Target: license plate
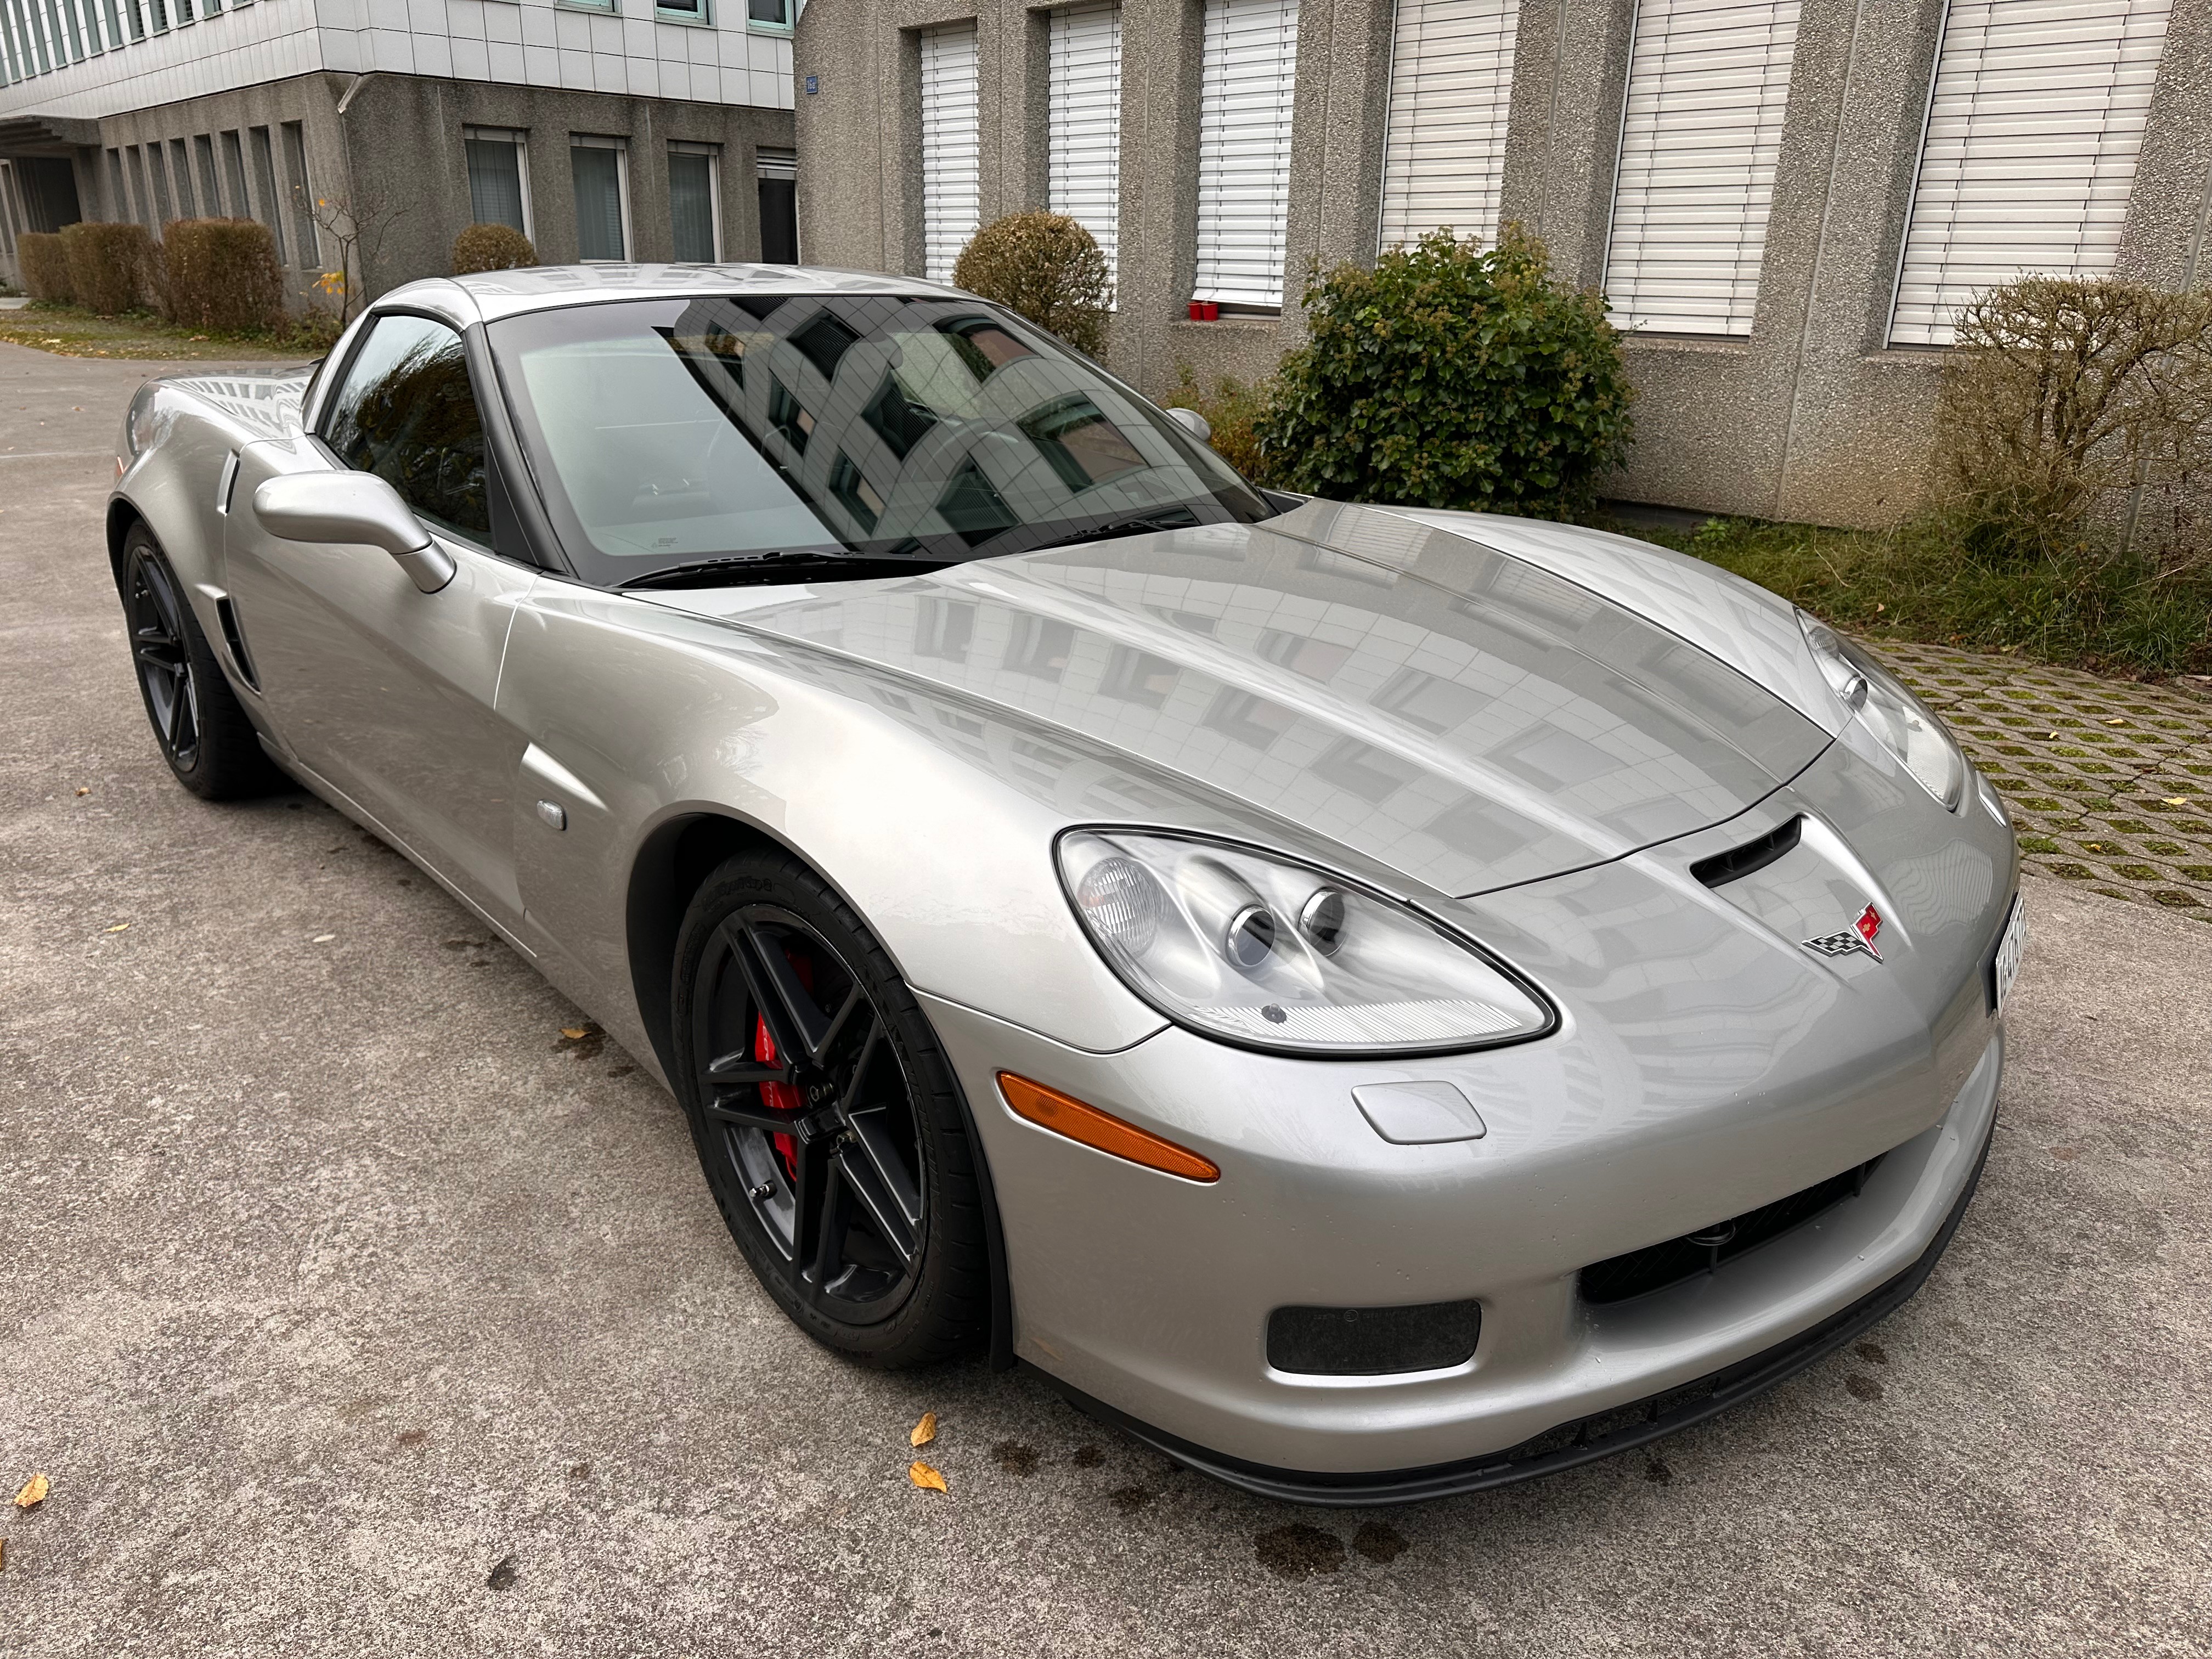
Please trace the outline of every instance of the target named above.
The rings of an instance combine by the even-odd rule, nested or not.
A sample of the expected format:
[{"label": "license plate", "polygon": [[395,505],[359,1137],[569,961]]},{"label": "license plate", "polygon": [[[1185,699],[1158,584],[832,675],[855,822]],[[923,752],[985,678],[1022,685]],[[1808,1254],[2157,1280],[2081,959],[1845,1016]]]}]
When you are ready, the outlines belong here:
[{"label": "license plate", "polygon": [[2008,918],[1996,947],[1991,968],[1991,980],[1994,1012],[2002,1014],[2021,963],[2027,936],[2027,921],[2023,899],[2016,895]]}]

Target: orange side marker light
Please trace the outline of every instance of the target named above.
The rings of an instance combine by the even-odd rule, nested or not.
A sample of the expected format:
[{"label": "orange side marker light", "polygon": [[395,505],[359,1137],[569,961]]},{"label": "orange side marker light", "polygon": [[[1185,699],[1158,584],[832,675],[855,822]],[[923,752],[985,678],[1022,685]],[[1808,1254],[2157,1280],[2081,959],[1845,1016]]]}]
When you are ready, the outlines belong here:
[{"label": "orange side marker light", "polygon": [[1112,1155],[1196,1182],[1210,1183],[1219,1180],[1219,1168],[1204,1158],[1061,1092],[1007,1072],[1000,1072],[998,1080],[1004,1099],[1017,1115],[1050,1131]]}]

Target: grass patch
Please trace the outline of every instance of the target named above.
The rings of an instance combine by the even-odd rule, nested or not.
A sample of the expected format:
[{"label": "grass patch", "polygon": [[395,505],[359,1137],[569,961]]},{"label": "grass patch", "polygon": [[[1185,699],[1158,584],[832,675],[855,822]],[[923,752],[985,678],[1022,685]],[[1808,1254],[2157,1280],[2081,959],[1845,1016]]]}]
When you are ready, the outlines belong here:
[{"label": "grass patch", "polygon": [[1889,533],[1715,518],[1692,532],[1633,526],[1627,532],[1700,556],[1747,578],[1838,626],[1869,636],[1951,645],[1990,654],[2009,654],[2109,675],[2154,678],[2212,672],[2212,568],[2163,576],[2145,565],[2114,560],[1984,562],[1925,522]]},{"label": "grass patch", "polygon": [[194,329],[170,322],[149,312],[136,311],[101,317],[78,307],[55,301],[33,301],[27,307],[0,311],[0,340],[66,356],[170,361],[264,359],[270,361],[298,361],[321,356],[329,349],[337,332],[335,319],[322,314],[279,329],[228,332]]}]

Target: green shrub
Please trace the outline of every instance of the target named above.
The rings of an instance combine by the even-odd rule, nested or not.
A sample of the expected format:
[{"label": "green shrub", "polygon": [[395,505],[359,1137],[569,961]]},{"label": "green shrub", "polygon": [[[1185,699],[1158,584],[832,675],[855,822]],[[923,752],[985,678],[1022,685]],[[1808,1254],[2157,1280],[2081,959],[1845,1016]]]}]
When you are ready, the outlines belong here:
[{"label": "green shrub", "polygon": [[1543,243],[1511,223],[1487,252],[1440,229],[1412,248],[1387,251],[1370,270],[1349,264],[1311,280],[1304,295],[1311,339],[1284,359],[1274,391],[1255,428],[1277,484],[1337,500],[1488,510],[1559,519],[1588,510],[1601,476],[1624,457],[1632,435],[1630,388],[1601,295],[1570,289],[1551,277]]},{"label": "green shrub", "polygon": [[2101,562],[2141,556],[2160,568],[2212,561],[2212,539],[2200,517],[2212,459],[2212,294],[2168,292],[2128,282],[2032,276],[1984,292],[1960,310],[1937,404],[1935,506],[1973,556],[1995,563]]},{"label": "green shrub", "polygon": [[953,285],[1005,305],[1078,350],[1096,358],[1103,356],[1111,298],[1104,257],[1090,233],[1073,218],[1036,210],[1006,216],[979,230],[960,254],[952,276]]},{"label": "green shrub", "polygon": [[33,299],[66,302],[74,299],[66,249],[60,234],[27,232],[18,238],[19,260],[25,292]]},{"label": "green shrub", "polygon": [[532,244],[521,232],[504,224],[474,223],[464,228],[454,240],[451,256],[453,273],[456,276],[531,266],[541,263]]},{"label": "green shrub", "polygon": [[1255,424],[1267,405],[1271,387],[1266,381],[1251,386],[1227,375],[1217,380],[1211,392],[1201,387],[1188,363],[1178,363],[1178,382],[1164,402],[1166,405],[1188,407],[1204,417],[1211,426],[1211,447],[1255,483],[1271,483],[1268,458],[1258,442]]},{"label": "green shrub", "polygon": [[212,331],[233,332],[278,327],[283,321],[283,281],[272,237],[266,227],[249,219],[210,219],[176,221],[166,226],[163,245],[163,308],[173,321]]},{"label": "green shrub", "polygon": [[67,226],[59,234],[67,260],[70,285],[76,302],[98,315],[112,316],[138,307],[150,296],[154,288],[155,252],[148,231],[135,222],[86,222]]}]

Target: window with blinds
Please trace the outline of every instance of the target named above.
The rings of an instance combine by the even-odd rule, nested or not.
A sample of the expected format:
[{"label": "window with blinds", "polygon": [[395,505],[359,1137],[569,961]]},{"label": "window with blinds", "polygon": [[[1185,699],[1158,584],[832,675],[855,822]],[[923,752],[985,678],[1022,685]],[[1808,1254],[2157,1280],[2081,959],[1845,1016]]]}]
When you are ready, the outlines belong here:
[{"label": "window with blinds", "polygon": [[719,207],[720,146],[703,143],[674,142],[668,146],[668,167],[672,252],[678,263],[714,263],[720,258],[720,228]]},{"label": "window with blinds", "polygon": [[2108,274],[2114,264],[2170,13],[2170,0],[1952,0],[1944,25],[1889,336],[1892,344],[1950,344],[1956,308],[1980,290],[2028,273],[2089,276]]},{"label": "window with blinds", "polygon": [[477,223],[505,225],[528,237],[531,234],[526,132],[508,129],[464,127],[464,149],[472,219]]},{"label": "window with blinds", "polygon": [[1121,17],[1118,3],[1074,6],[1052,12],[1049,21],[1048,180],[1049,210],[1075,220],[1091,234],[1105,257],[1109,283],[1116,270],[1119,188]]},{"label": "window with blinds", "polygon": [[932,280],[949,283],[958,256],[980,225],[980,74],[975,25],[971,22],[922,31],[921,40],[922,215],[925,275]]},{"label": "window with blinds", "polygon": [[577,222],[578,258],[583,261],[621,261],[629,258],[629,222],[626,170],[627,143],[619,137],[572,134],[570,154]]},{"label": "window with blinds", "polygon": [[1776,167],[1783,137],[1799,15],[1799,0],[1639,0],[1622,127],[1605,287],[1616,326],[1658,332],[1743,337],[1752,331]]},{"label": "window with blinds", "polygon": [[1520,0],[1399,0],[1395,18],[1386,133],[1380,241],[1382,247],[1410,244],[1441,227],[1487,244],[1497,236]]},{"label": "window with blinds", "polygon": [[1298,0],[1206,0],[1202,42],[1195,299],[1256,307],[1279,307],[1282,301],[1298,16]]}]

